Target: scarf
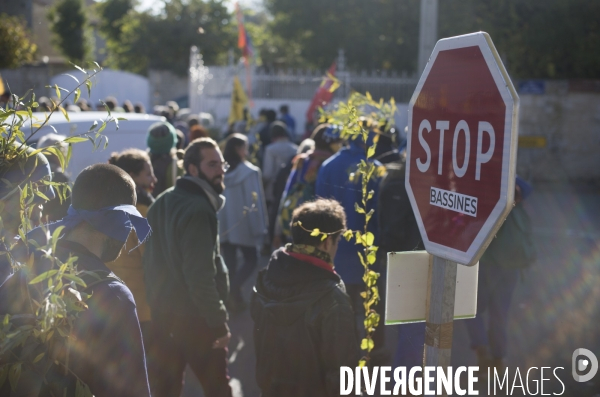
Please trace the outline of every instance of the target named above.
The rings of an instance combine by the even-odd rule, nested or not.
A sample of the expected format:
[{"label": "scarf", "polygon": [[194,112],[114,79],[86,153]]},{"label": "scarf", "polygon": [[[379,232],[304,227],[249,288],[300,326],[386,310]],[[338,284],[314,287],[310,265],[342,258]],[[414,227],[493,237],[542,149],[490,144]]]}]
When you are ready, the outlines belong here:
[{"label": "scarf", "polygon": [[73,229],[82,222],[86,222],[96,230],[114,239],[125,243],[132,229],[135,230],[138,240],[138,244],[134,249],[145,241],[151,232],[151,228],[148,222],[138,211],[134,205],[118,205],[120,206],[106,207],[95,211],[79,210],[70,206],[66,217],[59,221],[46,225],[51,233],[59,227],[64,226],[64,234]]},{"label": "scarf", "polygon": [[218,194],[210,184],[205,180],[201,178],[192,176],[191,175],[187,175],[182,177],[182,178],[190,181],[201,187],[206,194],[212,206],[217,213],[225,204],[226,198],[222,195]]},{"label": "scarf", "polygon": [[285,247],[285,251],[290,255],[299,259],[307,261],[316,266],[322,268],[331,272],[335,273],[334,269],[334,265],[329,254],[321,250],[314,246],[302,244],[296,244],[288,243]]}]

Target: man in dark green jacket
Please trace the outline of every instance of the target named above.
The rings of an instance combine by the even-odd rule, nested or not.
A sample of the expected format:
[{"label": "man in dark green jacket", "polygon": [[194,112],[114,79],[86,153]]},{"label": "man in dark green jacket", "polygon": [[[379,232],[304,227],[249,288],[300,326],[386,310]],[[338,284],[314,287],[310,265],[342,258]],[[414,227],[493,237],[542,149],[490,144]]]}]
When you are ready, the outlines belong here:
[{"label": "man in dark green jacket", "polygon": [[148,220],[153,229],[153,233],[147,242],[144,257],[144,269],[148,300],[152,313],[152,321],[161,353],[157,361],[163,366],[160,379],[150,379],[153,396],[180,396],[182,379],[186,363],[190,366],[203,386],[205,394],[209,396],[231,396],[231,390],[228,384],[226,349],[230,336],[227,324],[227,312],[224,305],[228,292],[228,274],[219,252],[217,211],[224,206],[224,198],[220,193],[224,191],[223,179],[227,166],[215,141],[209,138],[201,138],[192,142],[186,150],[184,157],[185,176],[178,180],[175,186],[162,193],[149,209]]}]

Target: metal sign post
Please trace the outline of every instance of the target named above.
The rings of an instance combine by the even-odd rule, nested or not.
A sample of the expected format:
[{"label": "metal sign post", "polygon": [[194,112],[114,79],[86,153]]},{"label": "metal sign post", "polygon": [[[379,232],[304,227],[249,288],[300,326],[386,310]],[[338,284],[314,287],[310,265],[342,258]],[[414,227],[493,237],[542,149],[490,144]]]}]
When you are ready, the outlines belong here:
[{"label": "metal sign post", "polygon": [[429,270],[428,289],[426,307],[426,318],[424,364],[426,366],[437,366],[446,367],[450,366],[452,341],[453,337],[453,328],[456,282],[457,268],[457,263],[435,256],[434,255]]}]

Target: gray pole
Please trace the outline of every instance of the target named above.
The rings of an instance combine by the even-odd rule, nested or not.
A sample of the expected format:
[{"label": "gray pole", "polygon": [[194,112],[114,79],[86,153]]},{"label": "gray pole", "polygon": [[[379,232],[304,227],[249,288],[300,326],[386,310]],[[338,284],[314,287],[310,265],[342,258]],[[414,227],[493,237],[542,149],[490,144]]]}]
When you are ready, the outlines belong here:
[{"label": "gray pole", "polygon": [[446,370],[451,364],[451,351],[453,335],[453,326],[455,299],[457,268],[457,263],[436,256],[432,256],[432,261],[429,272],[428,283],[428,291],[426,305],[426,326],[425,333],[424,366],[441,367]]},{"label": "gray pole", "polygon": [[432,52],[437,40],[438,10],[438,0],[421,0],[419,42],[418,65],[417,73],[420,75],[424,69]]}]

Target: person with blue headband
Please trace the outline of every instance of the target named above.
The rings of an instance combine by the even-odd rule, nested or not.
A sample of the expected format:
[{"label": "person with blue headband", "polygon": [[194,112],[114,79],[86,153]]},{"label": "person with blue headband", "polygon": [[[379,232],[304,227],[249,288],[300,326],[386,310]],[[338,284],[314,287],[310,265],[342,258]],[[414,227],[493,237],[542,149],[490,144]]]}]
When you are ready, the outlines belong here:
[{"label": "person with blue headband", "polygon": [[[69,336],[70,346],[63,358],[72,372],[66,374],[60,365],[52,366],[44,378],[61,379],[60,383],[73,392],[78,379],[84,382],[96,397],[150,396],[142,337],[134,299],[128,287],[109,271],[104,263],[117,259],[130,233],[135,230],[139,245],[150,235],[150,226],[135,208],[136,200],[135,183],[127,173],[118,167],[107,164],[96,164],[84,169],[76,179],[72,189],[71,203],[66,218],[46,226],[51,232],[64,225],[53,255],[64,263],[71,257],[77,257],[76,264],[78,270],[107,275],[103,278],[99,276],[100,282],[90,283],[84,293],[92,295],[86,302],[87,308],[81,311],[73,322],[72,332]],[[12,283],[19,285],[20,273],[16,272],[7,279],[0,289],[0,313],[21,314],[15,307],[23,308],[15,297],[15,288],[4,288]],[[43,256],[35,260],[33,267],[37,274],[45,271],[48,263]],[[43,381],[39,395],[51,395],[52,382]],[[22,382],[32,383],[31,377],[24,377]]]}]

